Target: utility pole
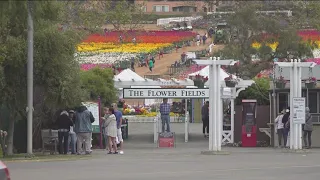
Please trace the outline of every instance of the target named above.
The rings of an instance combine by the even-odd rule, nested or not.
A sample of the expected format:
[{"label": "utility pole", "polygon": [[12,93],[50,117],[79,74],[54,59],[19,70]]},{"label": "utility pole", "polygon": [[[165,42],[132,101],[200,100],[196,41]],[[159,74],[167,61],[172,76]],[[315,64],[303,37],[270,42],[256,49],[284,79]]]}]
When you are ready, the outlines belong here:
[{"label": "utility pole", "polygon": [[30,155],[34,154],[33,153],[33,149],[32,145],[33,145],[32,141],[33,129],[33,82],[33,43],[34,34],[33,36],[34,30],[32,14],[32,1],[27,1],[28,17],[27,16],[28,28],[28,37],[27,35],[28,42],[28,46],[27,67],[27,153]]}]

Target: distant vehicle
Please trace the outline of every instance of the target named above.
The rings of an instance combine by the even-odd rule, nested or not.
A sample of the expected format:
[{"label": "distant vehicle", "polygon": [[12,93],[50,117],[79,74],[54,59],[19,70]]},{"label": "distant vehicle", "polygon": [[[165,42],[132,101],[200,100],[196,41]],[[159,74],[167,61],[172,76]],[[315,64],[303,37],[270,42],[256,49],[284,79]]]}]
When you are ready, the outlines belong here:
[{"label": "distant vehicle", "polygon": [[0,162],[0,180],[10,180],[10,177],[9,170],[5,164],[1,161]]}]

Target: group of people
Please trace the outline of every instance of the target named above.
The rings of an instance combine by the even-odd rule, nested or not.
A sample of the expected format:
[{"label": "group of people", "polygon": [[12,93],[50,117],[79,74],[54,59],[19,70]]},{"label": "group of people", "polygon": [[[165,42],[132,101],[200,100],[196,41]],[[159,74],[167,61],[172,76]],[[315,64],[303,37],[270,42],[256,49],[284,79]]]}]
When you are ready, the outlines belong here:
[{"label": "group of people", "polygon": [[[276,128],[277,130],[279,147],[287,147],[287,144],[288,134],[290,130],[290,108],[287,108],[280,113],[275,120]],[[311,137],[313,129],[313,126],[312,117],[310,113],[310,109],[307,107],[306,106],[305,113],[306,111],[305,120],[306,121],[305,123],[302,127],[303,132],[303,136],[304,144],[306,149],[310,149],[311,147]],[[282,138],[284,143],[282,146]]]},{"label": "group of people", "polygon": [[[92,148],[92,124],[95,120],[93,114],[88,110],[86,106],[80,106],[76,111],[72,110],[69,111],[63,110],[60,114],[56,122],[58,130],[59,154],[68,154],[70,145],[71,154],[92,154],[91,146]],[[117,108],[117,104],[115,103],[109,108],[104,108],[104,115],[105,116],[101,117],[102,131],[107,146],[108,154],[123,154],[123,141],[121,128],[122,122],[122,114]],[[118,152],[117,147],[119,145],[120,148]]]},{"label": "group of people", "polygon": [[206,33],[202,36],[199,34],[196,35],[196,40],[197,46],[200,46],[202,40],[202,44],[205,45],[206,43],[207,38],[208,40],[208,36]]},{"label": "group of people", "polygon": [[[93,151],[91,150],[92,130],[92,124],[95,120],[91,112],[84,106],[80,106],[76,111],[72,110],[69,111],[63,110],[60,114],[56,122],[58,128],[59,154],[68,154],[69,150],[69,146],[71,143],[71,154],[83,154],[81,153],[89,154]],[[85,151],[82,150],[84,146]]]}]

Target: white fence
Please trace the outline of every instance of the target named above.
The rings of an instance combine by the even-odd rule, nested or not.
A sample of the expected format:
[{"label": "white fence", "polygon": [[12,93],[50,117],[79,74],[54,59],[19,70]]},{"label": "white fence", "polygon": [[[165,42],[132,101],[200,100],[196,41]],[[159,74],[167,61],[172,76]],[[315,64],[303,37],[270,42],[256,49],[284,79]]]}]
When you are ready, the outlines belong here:
[{"label": "white fence", "polygon": [[194,17],[181,17],[167,18],[163,18],[157,19],[157,26],[165,25],[170,23],[171,22],[178,22],[189,21],[201,19],[204,17],[201,16],[198,16]]}]

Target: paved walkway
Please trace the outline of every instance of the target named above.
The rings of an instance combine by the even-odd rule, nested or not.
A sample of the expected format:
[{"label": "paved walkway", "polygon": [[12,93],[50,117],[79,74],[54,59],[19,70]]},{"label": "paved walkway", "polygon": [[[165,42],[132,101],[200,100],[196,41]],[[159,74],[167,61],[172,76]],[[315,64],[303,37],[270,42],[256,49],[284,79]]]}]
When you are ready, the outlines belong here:
[{"label": "paved walkway", "polygon": [[[122,180],[164,180],[193,180],[197,179],[206,180],[267,180],[299,180],[303,179],[314,180],[318,180],[320,176],[320,167],[319,163],[320,155],[320,150],[312,149],[312,153],[306,154],[301,154],[283,153],[280,149],[266,148],[223,148],[223,150],[230,152],[230,155],[211,156],[209,155],[201,155],[200,152],[207,149],[208,141],[201,137],[201,133],[193,132],[195,139],[188,143],[178,140],[177,148],[169,149],[163,149],[155,148],[150,141],[152,138],[147,124],[137,124],[135,125],[131,124],[131,137],[125,144],[125,155],[106,155],[105,151],[99,150],[94,151],[92,159],[88,160],[49,162],[37,162],[9,163],[7,164],[14,180],[33,180],[37,179],[54,180],[99,180],[103,179]],[[179,134],[182,129],[179,124],[173,124],[173,129]],[[192,131],[201,127],[199,123],[191,127]],[[145,138],[142,138],[144,133]]]}]

